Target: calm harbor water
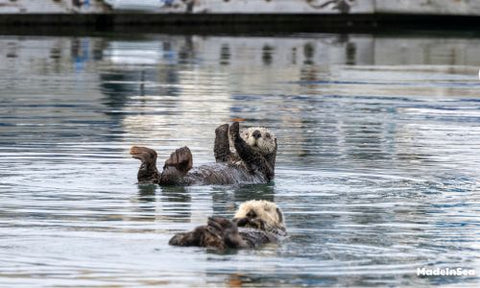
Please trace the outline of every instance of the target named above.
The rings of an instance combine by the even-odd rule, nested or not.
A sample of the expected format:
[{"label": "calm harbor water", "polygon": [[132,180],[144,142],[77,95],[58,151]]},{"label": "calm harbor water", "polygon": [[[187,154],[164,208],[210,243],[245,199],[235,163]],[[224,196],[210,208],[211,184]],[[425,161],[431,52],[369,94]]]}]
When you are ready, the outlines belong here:
[{"label": "calm harbor water", "polygon": [[[296,286],[441,286],[476,287],[480,284],[480,156],[479,38],[451,37],[304,34],[278,37],[156,35],[92,37],[0,36],[0,275],[0,287],[73,286],[179,286]],[[243,126],[269,126],[280,140],[275,182],[268,185],[175,187],[137,186],[136,174],[139,163],[127,155],[130,145],[146,145],[158,150],[160,164],[174,148],[188,144],[194,155],[194,165],[213,161],[214,128],[235,118],[244,118]],[[261,249],[220,254],[200,248],[173,248],[166,243],[174,233],[202,225],[211,214],[231,217],[241,201],[264,198],[276,202],[284,211],[290,237],[280,245],[269,245]],[[417,267],[476,269],[477,276],[417,276]]]}]

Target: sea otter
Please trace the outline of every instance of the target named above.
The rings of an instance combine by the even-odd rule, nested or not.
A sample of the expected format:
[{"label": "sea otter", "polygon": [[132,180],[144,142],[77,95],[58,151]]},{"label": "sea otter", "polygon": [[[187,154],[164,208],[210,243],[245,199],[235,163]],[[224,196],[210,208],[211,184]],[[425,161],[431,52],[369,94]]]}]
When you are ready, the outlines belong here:
[{"label": "sea otter", "polygon": [[142,162],[138,172],[137,177],[139,183],[154,183],[162,185],[195,185],[251,183],[267,183],[273,179],[277,147],[277,141],[274,135],[267,128],[260,127],[244,129],[240,134],[238,121],[229,125],[225,124],[216,128],[215,132],[216,136],[214,145],[215,163],[208,164],[193,168],[193,161],[190,149],[186,146],[175,150],[165,162],[161,174],[157,169],[156,165],[157,153],[151,148],[134,146],[129,150],[132,157],[138,159]]},{"label": "sea otter", "polygon": [[267,243],[275,243],[287,236],[287,234],[282,211],[273,202],[262,200],[251,200],[241,204],[232,221],[222,217],[209,217],[207,225],[200,226],[189,232],[176,233],[170,240],[169,244],[175,246],[193,246],[214,248],[219,250],[245,248],[256,248]]}]

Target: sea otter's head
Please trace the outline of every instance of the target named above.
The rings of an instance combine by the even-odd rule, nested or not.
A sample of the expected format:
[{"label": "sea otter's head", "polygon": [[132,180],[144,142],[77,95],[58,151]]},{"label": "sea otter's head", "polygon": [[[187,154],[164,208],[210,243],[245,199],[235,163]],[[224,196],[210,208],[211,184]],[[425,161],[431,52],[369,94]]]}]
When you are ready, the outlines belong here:
[{"label": "sea otter's head", "polygon": [[283,214],[279,207],[275,203],[264,200],[250,200],[241,204],[234,217],[234,222],[240,227],[247,227],[254,228],[277,234],[282,234],[286,235],[286,227],[285,227]]},{"label": "sea otter's head", "polygon": [[[243,129],[240,133],[240,137],[250,146],[264,156],[274,157],[276,155],[277,145],[276,139],[275,135],[266,128],[262,127],[252,127]],[[230,148],[232,153],[236,154],[233,142],[231,138],[229,138],[230,142]]]},{"label": "sea otter's head", "polygon": [[276,148],[276,140],[275,135],[266,128],[262,127],[251,127],[245,129],[241,131],[240,135],[243,140],[250,146],[261,153],[263,155],[267,155],[275,152]]}]

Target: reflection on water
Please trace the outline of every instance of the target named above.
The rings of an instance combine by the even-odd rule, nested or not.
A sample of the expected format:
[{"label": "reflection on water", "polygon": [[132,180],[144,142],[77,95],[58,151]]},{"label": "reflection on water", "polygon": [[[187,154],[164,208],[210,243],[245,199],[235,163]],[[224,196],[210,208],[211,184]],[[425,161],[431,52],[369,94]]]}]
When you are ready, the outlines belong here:
[{"label": "reflection on water", "polygon": [[[82,286],[197,285],[350,286],[412,286],[450,284],[461,287],[479,285],[479,277],[416,277],[418,266],[475,268],[480,273],[478,177],[479,173],[480,113],[478,94],[479,38],[456,38],[358,35],[308,34],[288,37],[230,37],[145,35],[137,37],[0,37],[0,156],[0,258],[0,283],[4,286],[19,284],[30,287],[41,285]],[[218,125],[238,117],[247,119],[242,125],[265,125],[274,130],[280,142],[275,183],[266,185],[186,187],[163,187],[135,184],[138,161],[128,158],[129,145],[140,144],[156,148],[161,162],[173,149],[187,144],[193,151],[195,164],[213,161],[213,131]],[[281,245],[270,245],[258,250],[219,254],[199,248],[168,247],[170,235],[204,223],[211,214],[231,217],[240,203],[252,198],[275,201],[284,209],[290,238]]]}]

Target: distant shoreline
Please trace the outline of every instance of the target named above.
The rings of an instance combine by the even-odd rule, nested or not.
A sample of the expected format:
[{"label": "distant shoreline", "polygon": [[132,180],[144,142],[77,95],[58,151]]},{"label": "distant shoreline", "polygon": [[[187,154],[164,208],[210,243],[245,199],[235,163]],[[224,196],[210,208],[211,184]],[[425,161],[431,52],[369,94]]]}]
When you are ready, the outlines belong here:
[{"label": "distant shoreline", "polygon": [[53,32],[65,30],[105,31],[162,32],[188,31],[202,33],[216,32],[221,33],[243,33],[256,32],[260,33],[293,32],[301,33],[316,32],[384,32],[400,30],[418,31],[427,30],[443,30],[460,31],[467,30],[475,32],[480,23],[480,16],[456,15],[406,14],[377,13],[373,14],[186,14],[172,13],[168,14],[152,13],[129,13],[61,14],[0,14],[0,34],[12,34],[16,31],[42,31],[49,30]]}]

